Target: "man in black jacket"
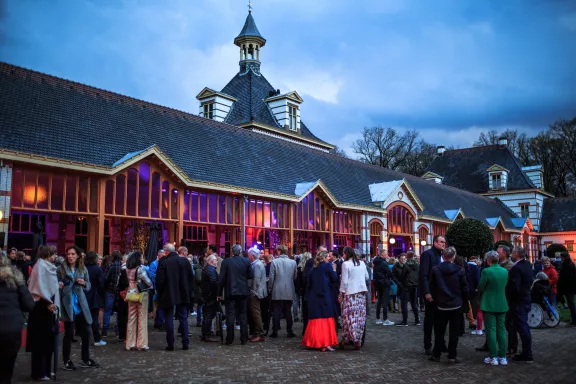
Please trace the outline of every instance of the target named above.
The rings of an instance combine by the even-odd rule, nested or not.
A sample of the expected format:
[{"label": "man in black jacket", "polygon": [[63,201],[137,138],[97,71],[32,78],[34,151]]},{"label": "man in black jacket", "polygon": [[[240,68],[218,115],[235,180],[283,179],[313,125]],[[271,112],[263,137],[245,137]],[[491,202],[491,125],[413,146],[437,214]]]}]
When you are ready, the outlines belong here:
[{"label": "man in black jacket", "polygon": [[431,355],[432,341],[432,336],[434,325],[434,317],[436,310],[436,303],[434,302],[430,293],[429,281],[432,269],[440,263],[442,252],[446,246],[446,239],[442,236],[438,235],[433,237],[433,247],[422,253],[420,260],[419,279],[420,294],[424,297],[425,308],[424,329],[424,347],[426,355]]},{"label": "man in black jacket", "polygon": [[[393,276],[388,263],[387,250],[382,250],[379,256],[375,257],[373,261],[374,269],[374,278],[378,299],[376,309],[376,324],[387,325],[387,326],[394,325],[394,322],[388,321],[388,307],[390,284]],[[382,307],[382,313],[383,319],[380,321],[380,313]]]},{"label": "man in black jacket", "polygon": [[202,326],[202,340],[206,342],[216,342],[219,340],[211,337],[211,327],[213,319],[216,317],[220,305],[217,299],[218,295],[218,275],[216,267],[218,261],[215,254],[212,254],[206,257],[206,264],[202,270],[201,289],[202,299],[204,303],[204,316]]},{"label": "man in black jacket", "polygon": [[562,262],[562,266],[559,274],[558,285],[558,297],[564,296],[565,298],[571,314],[571,322],[567,325],[571,327],[576,326],[576,307],[574,301],[574,297],[576,293],[576,266],[572,261],[568,252],[561,252],[560,254]]},{"label": "man in black jacket", "polygon": [[248,280],[252,278],[252,272],[250,263],[248,259],[241,256],[242,247],[237,244],[232,247],[233,257],[226,258],[222,261],[218,283],[218,296],[220,300],[225,292],[226,324],[227,328],[226,345],[231,345],[234,340],[234,329],[236,314],[238,314],[240,322],[241,342],[243,346],[248,340],[247,311],[247,298],[249,294]]},{"label": "man in black jacket", "polygon": [[415,325],[420,325],[420,320],[419,316],[417,290],[418,286],[419,265],[414,259],[414,251],[410,251],[406,254],[400,255],[398,263],[394,266],[393,271],[394,280],[397,284],[399,289],[401,289],[401,298],[402,322],[395,326],[408,326],[408,302],[410,302],[414,316],[415,321]]},{"label": "man in black jacket", "polygon": [[524,248],[520,247],[515,247],[512,253],[512,258],[514,262],[514,266],[510,269],[506,289],[506,296],[509,306],[509,313],[511,321],[511,327],[508,337],[509,349],[515,350],[518,343],[517,334],[519,334],[522,344],[522,353],[513,357],[514,361],[524,362],[529,363],[533,363],[531,334],[528,324],[528,314],[531,308],[531,288],[533,280],[532,268],[530,264],[526,259],[526,252]]},{"label": "man in black jacket", "polygon": [[101,337],[106,339],[110,323],[110,319],[112,314],[117,293],[117,287],[122,268],[122,255],[118,250],[114,250],[111,255],[113,261],[109,266],[105,277],[104,286],[105,291],[104,300],[104,311]]},{"label": "man in black jacket", "polygon": [[457,354],[457,350],[458,340],[461,329],[461,323],[463,318],[462,309],[463,305],[468,302],[468,285],[464,270],[454,263],[456,255],[456,251],[454,247],[449,247],[443,250],[442,257],[442,262],[433,268],[430,276],[429,285],[431,297],[436,306],[436,311],[434,319],[434,326],[435,340],[433,354],[429,360],[440,361],[441,354],[444,349],[444,337],[446,330],[449,325],[448,360],[452,363],[458,363]]},{"label": "man in black jacket", "polygon": [[159,261],[156,277],[157,297],[158,307],[164,311],[165,318],[166,336],[167,346],[166,351],[174,351],[174,316],[175,312],[182,330],[182,349],[187,351],[189,343],[189,332],[187,316],[193,293],[191,285],[192,277],[192,270],[190,264],[186,258],[181,257],[177,254],[173,244],[167,243],[163,248],[167,255]]}]

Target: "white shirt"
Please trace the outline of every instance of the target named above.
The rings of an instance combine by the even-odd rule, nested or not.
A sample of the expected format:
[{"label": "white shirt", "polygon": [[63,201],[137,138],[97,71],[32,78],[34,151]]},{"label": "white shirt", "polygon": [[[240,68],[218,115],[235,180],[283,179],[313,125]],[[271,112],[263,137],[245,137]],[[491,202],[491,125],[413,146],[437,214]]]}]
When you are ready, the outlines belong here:
[{"label": "white shirt", "polygon": [[353,260],[347,260],[342,265],[342,273],[341,278],[340,291],[348,295],[354,294],[367,291],[366,281],[369,280],[369,276],[368,272],[364,263],[360,262],[359,265],[354,265]]}]

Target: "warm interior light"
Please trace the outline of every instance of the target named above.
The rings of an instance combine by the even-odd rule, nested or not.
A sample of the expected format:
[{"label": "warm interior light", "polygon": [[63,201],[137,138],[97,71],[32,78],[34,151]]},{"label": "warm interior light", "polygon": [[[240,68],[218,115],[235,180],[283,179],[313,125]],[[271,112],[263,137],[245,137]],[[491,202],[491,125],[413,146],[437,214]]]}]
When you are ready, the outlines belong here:
[{"label": "warm interior light", "polygon": [[41,203],[46,201],[47,194],[45,189],[41,187],[38,187],[37,192],[35,186],[27,186],[24,190],[24,202],[27,204],[32,205],[34,204],[36,195],[37,195],[37,203]]},{"label": "warm interior light", "polygon": [[422,240],[421,243],[422,246],[426,246],[427,242],[424,240]]},{"label": "warm interior light", "polygon": [[391,243],[389,244],[395,244],[396,241],[395,238],[390,238],[389,242]]},{"label": "warm interior light", "polygon": [[4,211],[0,210],[0,220],[4,219],[3,218],[3,212]]}]

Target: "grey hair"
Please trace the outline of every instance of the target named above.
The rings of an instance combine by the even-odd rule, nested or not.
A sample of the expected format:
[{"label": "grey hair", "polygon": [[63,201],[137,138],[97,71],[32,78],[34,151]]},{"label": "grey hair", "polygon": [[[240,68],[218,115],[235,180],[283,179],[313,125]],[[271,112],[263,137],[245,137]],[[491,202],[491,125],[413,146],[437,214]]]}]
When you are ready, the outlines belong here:
[{"label": "grey hair", "polygon": [[301,257],[300,262],[298,266],[301,270],[304,270],[306,263],[312,256],[310,252],[304,252]]},{"label": "grey hair", "polygon": [[207,257],[205,262],[208,264],[209,263],[213,260],[217,259],[216,255],[214,254],[212,254]]},{"label": "grey hair", "polygon": [[497,252],[492,250],[490,251],[488,251],[484,256],[484,261],[486,262],[490,261],[490,264],[493,264],[498,263],[499,259],[499,256]]},{"label": "grey hair", "polygon": [[543,272],[540,272],[536,274],[535,278],[539,280],[547,280],[549,279],[547,275]]},{"label": "grey hair", "polygon": [[242,249],[241,245],[237,244],[235,244],[232,248],[232,254],[235,256],[240,255],[242,251]]},{"label": "grey hair", "polygon": [[545,262],[551,262],[550,258],[546,256],[542,256],[540,259],[540,261],[543,265],[544,263]]},{"label": "grey hair", "polygon": [[359,258],[361,257],[361,253],[359,249],[355,248],[354,247],[354,252],[357,257]]},{"label": "grey hair", "polygon": [[526,251],[523,247],[517,246],[515,247],[514,248],[514,252],[516,252],[521,259],[525,259],[526,257]]},{"label": "grey hair", "polygon": [[451,260],[455,258],[457,253],[456,254],[456,249],[452,246],[448,247],[443,250],[443,258],[446,260]]},{"label": "grey hair", "polygon": [[163,247],[164,251],[171,252],[169,253],[177,251],[176,250],[175,247],[172,243],[166,243]]},{"label": "grey hair", "polygon": [[163,255],[164,253],[164,249],[162,249],[158,251],[157,254],[158,255]]},{"label": "grey hair", "polygon": [[247,251],[249,255],[253,255],[254,257],[259,258],[260,256],[260,252],[258,248],[252,247]]},{"label": "grey hair", "polygon": [[498,249],[503,249],[501,250],[505,253],[506,257],[510,257],[511,252],[510,247],[509,247],[505,245],[499,245]]}]

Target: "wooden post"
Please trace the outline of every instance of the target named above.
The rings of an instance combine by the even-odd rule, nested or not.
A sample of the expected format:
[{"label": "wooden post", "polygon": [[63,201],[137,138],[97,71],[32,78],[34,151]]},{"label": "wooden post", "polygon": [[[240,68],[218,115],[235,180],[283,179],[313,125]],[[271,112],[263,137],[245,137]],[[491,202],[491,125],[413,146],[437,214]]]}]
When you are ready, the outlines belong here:
[{"label": "wooden post", "polygon": [[97,211],[98,215],[96,221],[97,228],[95,232],[95,244],[94,248],[99,255],[102,255],[104,251],[104,234],[105,212],[105,203],[106,179],[102,178],[98,180],[98,192]]},{"label": "wooden post", "polygon": [[329,251],[331,249],[333,249],[334,243],[334,219],[333,214],[334,210],[332,209],[330,209],[330,224],[329,222],[330,229],[329,227],[330,232],[329,237],[330,235],[330,243],[328,247]]},{"label": "wooden post", "polygon": [[245,215],[246,209],[246,205],[248,200],[248,196],[244,195],[240,205],[241,233],[240,232],[241,240],[241,245],[243,250],[246,249],[246,219]]},{"label": "wooden post", "polygon": [[292,256],[294,255],[294,223],[295,207],[294,203],[290,203],[288,215],[289,223],[289,255]]}]

